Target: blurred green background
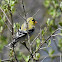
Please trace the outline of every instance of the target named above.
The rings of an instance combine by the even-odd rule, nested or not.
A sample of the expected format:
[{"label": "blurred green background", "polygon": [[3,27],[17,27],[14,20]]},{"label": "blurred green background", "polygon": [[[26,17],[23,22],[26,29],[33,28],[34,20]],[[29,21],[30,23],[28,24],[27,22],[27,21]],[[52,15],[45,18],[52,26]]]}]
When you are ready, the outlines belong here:
[{"label": "blurred green background", "polygon": [[[25,11],[27,15],[27,19],[28,17],[32,17],[37,11],[37,13],[34,17],[34,18],[38,23],[36,26],[35,33],[32,35],[34,35],[32,39],[32,40],[37,36],[40,31],[40,26],[42,31],[41,34],[41,42],[43,41],[55,31],[53,30],[59,29],[57,28],[61,28],[62,29],[62,1],[60,0],[23,0],[25,8]],[[60,57],[59,53],[61,53],[62,51],[62,30],[59,30],[56,32],[54,33],[58,35],[54,36],[52,36],[47,42],[48,43],[50,42],[51,44],[49,45],[51,46],[45,49],[42,49],[36,53],[39,53],[35,55],[37,55],[41,58],[38,58],[38,57],[34,59],[38,60],[38,62],[41,62],[43,58],[47,57],[46,58],[43,62],[58,62],[60,61]],[[0,8],[0,59],[2,60],[11,58],[9,59],[13,59],[12,54],[13,54],[12,50],[10,50],[6,47],[5,46],[12,41],[12,37],[11,33],[8,28],[8,26],[11,30],[11,26],[7,20],[6,17],[1,10]],[[10,8],[12,12],[13,23],[14,29],[14,33],[16,33],[19,28],[25,20],[21,17],[24,17],[24,14],[23,5],[21,0],[5,0],[0,0],[0,6],[4,12],[5,12],[9,19],[10,21],[11,19],[11,18],[8,8],[8,3],[10,5],[10,7]],[[20,47],[18,46],[15,48],[17,56],[20,61],[20,62],[24,62],[24,59],[26,62],[29,58],[29,53],[26,48],[22,45]],[[35,40],[38,41],[37,45],[38,46],[32,47],[35,49],[37,47],[38,49],[39,42],[40,44],[39,39]],[[44,47],[47,47],[47,44],[46,43],[42,46]],[[9,3],[9,1],[10,1],[10,4]],[[18,45],[20,45],[19,43]],[[54,54],[56,55],[53,55]]]}]

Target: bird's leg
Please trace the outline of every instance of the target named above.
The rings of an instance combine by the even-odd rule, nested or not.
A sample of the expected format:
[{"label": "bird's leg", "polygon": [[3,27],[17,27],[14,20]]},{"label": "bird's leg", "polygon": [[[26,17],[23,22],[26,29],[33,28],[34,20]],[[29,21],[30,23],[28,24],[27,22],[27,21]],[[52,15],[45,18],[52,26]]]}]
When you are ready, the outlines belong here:
[{"label": "bird's leg", "polygon": [[25,46],[30,53],[30,54],[32,57],[33,59],[33,54],[32,54],[26,44],[26,42],[21,43]]},{"label": "bird's leg", "polygon": [[26,44],[26,42],[21,43],[26,47],[29,52],[29,49]]}]

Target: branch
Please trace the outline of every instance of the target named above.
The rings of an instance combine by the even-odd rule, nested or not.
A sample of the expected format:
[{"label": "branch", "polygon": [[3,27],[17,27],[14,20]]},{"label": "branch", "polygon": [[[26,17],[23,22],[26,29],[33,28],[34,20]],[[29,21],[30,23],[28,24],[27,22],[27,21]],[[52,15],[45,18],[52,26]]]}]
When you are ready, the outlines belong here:
[{"label": "branch", "polygon": [[11,17],[11,21],[12,25],[11,24],[12,32],[12,36],[14,32],[13,27],[13,17],[12,12],[10,8],[10,7],[9,3],[10,5],[10,0],[9,0],[8,9]]},{"label": "branch", "polygon": [[48,56],[44,57],[44,59],[40,62],[43,62],[47,57]]},{"label": "branch", "polygon": [[18,62],[18,60],[16,56],[15,49],[14,51],[14,46],[13,44],[13,49],[15,60]]},{"label": "branch", "polygon": [[38,50],[37,50],[33,53],[36,53],[44,43],[46,43],[46,41],[48,41],[54,33],[55,33],[60,29],[62,28],[59,28],[55,30],[46,40],[42,43],[41,44],[38,49]]},{"label": "branch", "polygon": [[35,40],[39,37],[40,33],[34,38],[35,39],[31,42],[31,46],[33,44]]},{"label": "branch", "polygon": [[60,62],[61,62],[62,59],[61,58],[62,54],[60,52]]},{"label": "branch", "polygon": [[1,60],[1,62],[10,61],[12,60],[6,59],[3,60]]},{"label": "branch", "polygon": [[[55,30],[46,40],[42,43],[41,44],[37,50],[33,52],[33,54],[34,56],[36,52],[40,50],[41,46],[45,43],[47,42],[45,41],[47,41],[51,38],[53,34],[57,32],[58,30],[62,30],[61,28],[59,28]],[[29,57],[31,58],[27,61],[29,62],[30,61],[32,57]]]},{"label": "branch", "polygon": [[[26,20],[20,13],[18,13],[18,11],[17,12],[18,13],[17,15],[19,16],[20,18],[23,18],[25,22]],[[19,15],[18,14],[19,14]]]},{"label": "branch", "polygon": [[34,15],[31,17],[34,17],[40,10],[39,8]]},{"label": "branch", "polygon": [[[51,57],[58,57],[59,56],[60,58],[60,53],[56,53],[58,54],[52,54]],[[45,56],[42,56],[42,58],[41,56],[39,60],[43,59]],[[50,57],[48,54],[46,57]],[[61,55],[62,57],[62,54]]]},{"label": "branch", "polygon": [[28,31],[28,26],[27,17],[24,4],[23,5],[23,0],[22,1],[22,3],[25,16],[27,28],[25,29],[27,29],[28,41],[28,42],[30,46],[30,52],[32,53],[30,42],[30,37]]},{"label": "branch", "polygon": [[43,49],[45,49],[49,47],[49,46],[45,47],[40,48],[40,50]]},{"label": "branch", "polygon": [[[12,33],[12,30],[8,27],[8,24],[4,21],[3,18],[2,19],[8,28],[8,29]],[[2,16],[1,16],[2,17]]]},{"label": "branch", "polygon": [[0,6],[0,9],[3,13],[7,19],[10,25],[12,25],[9,19],[6,14]]},{"label": "branch", "polygon": [[[12,32],[12,40],[13,38],[14,31],[13,28],[13,17],[12,12],[10,7],[11,7],[9,4],[10,4],[10,0],[9,0],[8,8],[11,18],[11,20],[12,26],[11,24]],[[15,60],[18,62],[18,60],[16,56],[16,54],[14,48],[14,44],[12,44],[12,46],[14,54]]]},{"label": "branch", "polygon": [[23,1],[23,0],[22,1],[23,9],[25,17],[25,19],[27,19],[26,16],[27,16],[25,11],[25,7]]},{"label": "branch", "polygon": [[41,47],[45,42],[46,44],[46,40],[47,42],[52,36],[54,34],[59,30],[62,30],[61,28],[59,28],[55,30],[43,43],[41,43]]}]

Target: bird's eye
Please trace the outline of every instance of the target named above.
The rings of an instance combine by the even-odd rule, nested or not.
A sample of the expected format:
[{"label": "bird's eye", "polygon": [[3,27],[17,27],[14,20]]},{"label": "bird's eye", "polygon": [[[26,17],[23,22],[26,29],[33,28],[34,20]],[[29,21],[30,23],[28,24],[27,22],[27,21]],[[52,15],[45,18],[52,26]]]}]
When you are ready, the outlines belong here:
[{"label": "bird's eye", "polygon": [[32,21],[34,21],[33,19]]},{"label": "bird's eye", "polygon": [[21,27],[20,28],[21,30]]},{"label": "bird's eye", "polygon": [[32,21],[34,21],[33,19]]}]

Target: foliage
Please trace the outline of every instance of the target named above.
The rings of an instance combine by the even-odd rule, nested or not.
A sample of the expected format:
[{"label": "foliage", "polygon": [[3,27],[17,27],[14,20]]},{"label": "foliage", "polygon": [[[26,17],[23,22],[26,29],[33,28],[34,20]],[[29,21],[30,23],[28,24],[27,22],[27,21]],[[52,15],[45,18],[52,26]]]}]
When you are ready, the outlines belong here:
[{"label": "foliage", "polygon": [[[13,14],[15,11],[15,7],[14,7],[17,2],[17,0],[4,0],[6,1],[2,0],[0,6],[5,13],[7,13],[8,17],[10,15],[8,14],[9,10],[8,5],[9,5],[12,12]],[[1,33],[6,29],[7,29],[6,23],[7,24],[8,24],[7,21],[6,17],[2,11],[0,13],[0,33]],[[1,36],[0,37],[0,52],[6,43],[7,45],[7,37],[3,35]],[[9,1],[10,1],[10,2],[9,3]]]},{"label": "foliage", "polygon": [[39,48],[40,44],[40,40],[41,39],[37,38],[36,43],[36,50]]},{"label": "foliage", "polygon": [[60,40],[59,38],[59,42],[58,45],[61,52],[62,50],[62,37]]},{"label": "foliage", "polygon": [[[61,16],[62,12],[62,1],[60,0],[61,1],[55,0],[46,0],[44,1],[44,5],[47,9],[47,11],[48,17],[46,22],[48,29],[50,33],[53,33],[55,29],[59,28],[59,26],[62,27],[62,16],[61,18],[62,14]],[[61,47],[62,42],[61,44],[62,40],[60,36],[60,40],[58,42],[57,49],[59,45],[59,49],[62,50],[62,45]],[[49,50],[49,53],[48,53],[50,57],[52,56],[55,51],[53,49]],[[62,36],[62,33],[61,32],[56,35],[58,35]],[[51,44],[51,42],[48,43]],[[46,52],[48,51],[46,50],[45,50]],[[54,37],[56,37],[55,35]]]},{"label": "foliage", "polygon": [[49,51],[49,56],[52,57],[53,53],[54,55],[55,50],[51,49]]},{"label": "foliage", "polygon": [[[27,62],[28,62],[28,61],[30,58],[31,54],[34,54],[34,58],[32,59],[37,60],[39,60],[40,56],[40,53],[36,52],[39,50],[41,44],[41,47],[45,42],[46,44],[45,40],[45,36],[46,38],[50,32],[51,37],[50,35],[51,38],[53,36],[51,35],[55,35],[51,33],[55,32],[53,31],[56,30],[59,26],[62,27],[62,21],[61,17],[62,11],[62,1],[52,0],[45,0],[44,3],[45,8],[46,6],[48,16],[46,21],[46,25],[48,26],[44,27],[44,29],[42,29],[40,34],[42,39],[40,39],[40,35],[35,41],[37,41],[35,43],[35,47],[32,48],[35,49],[31,52],[29,53],[32,53],[27,55],[27,56],[23,53],[19,51],[20,49],[17,51],[16,50],[16,55],[19,61],[22,61],[23,59]],[[1,10],[0,15],[0,35],[1,33],[0,38],[0,53],[4,47],[4,45],[8,44],[8,40],[7,36],[6,36],[3,34],[2,34],[5,30],[6,28],[8,31],[8,26],[6,25],[10,24],[7,20],[7,19],[3,12]],[[6,1],[2,0],[0,6],[5,13],[8,17],[9,18],[11,18],[11,13],[13,15],[15,11],[15,5],[17,2],[17,0],[4,0]],[[19,30],[20,24],[19,23],[13,23],[14,33],[17,32],[18,28]],[[43,51],[47,52],[47,53],[51,58],[53,54],[54,54],[55,50],[51,49],[49,51],[46,49]],[[10,60],[14,60],[15,62],[14,53],[14,52],[11,48],[10,53],[9,57],[10,55]],[[62,51],[62,39],[61,37],[58,43],[58,47],[60,48],[60,51]],[[51,44],[51,40],[49,38],[48,40],[47,44],[48,42],[47,46],[48,48]],[[62,36],[62,33],[61,32],[56,35],[58,35]],[[60,6],[59,4],[60,2]],[[35,55],[34,53],[35,51]],[[0,61],[1,62],[1,59]]]},{"label": "foliage", "polygon": [[14,23],[14,32],[15,32],[20,28],[20,24],[18,23]]},{"label": "foliage", "polygon": [[39,52],[38,54],[37,52],[35,55],[35,59],[34,57],[35,60],[39,60],[40,56]]},{"label": "foliage", "polygon": [[[49,27],[49,31],[52,32],[54,27],[55,30],[56,28],[57,30],[59,24],[61,27],[61,20],[58,19],[60,19],[61,13],[61,1],[53,0],[45,0],[44,4],[47,9],[48,9],[48,13],[50,16],[47,20],[47,26]],[[55,20],[57,19],[60,21]],[[60,6],[59,4],[60,1]],[[56,23],[56,21],[57,21],[57,22]]]}]

